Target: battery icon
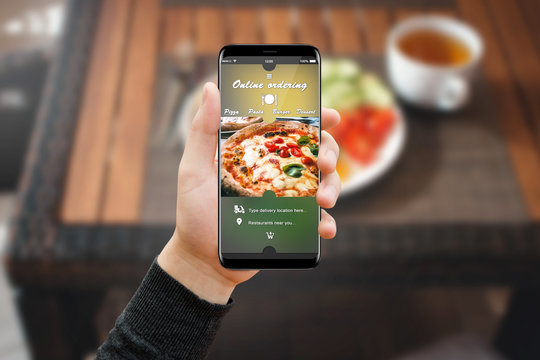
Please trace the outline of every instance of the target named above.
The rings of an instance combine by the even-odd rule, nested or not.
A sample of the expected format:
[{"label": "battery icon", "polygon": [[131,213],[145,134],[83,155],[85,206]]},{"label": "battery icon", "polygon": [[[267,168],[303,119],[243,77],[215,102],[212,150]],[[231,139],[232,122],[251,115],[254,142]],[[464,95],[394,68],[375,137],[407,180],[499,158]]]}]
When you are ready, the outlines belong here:
[{"label": "battery icon", "polygon": [[316,60],[312,59],[310,59],[309,62],[312,63],[316,63]]}]

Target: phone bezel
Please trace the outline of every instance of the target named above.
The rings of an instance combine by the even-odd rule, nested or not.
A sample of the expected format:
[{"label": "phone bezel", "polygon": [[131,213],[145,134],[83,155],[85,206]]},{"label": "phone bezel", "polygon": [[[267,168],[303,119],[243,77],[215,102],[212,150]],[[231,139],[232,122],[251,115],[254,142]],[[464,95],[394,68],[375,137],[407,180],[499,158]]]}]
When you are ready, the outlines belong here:
[{"label": "phone bezel", "polygon": [[[218,165],[218,251],[220,262],[225,268],[236,269],[307,269],[315,267],[319,263],[320,257],[320,235],[317,235],[317,253],[277,253],[271,254],[257,253],[259,254],[249,253],[234,254],[221,252],[221,169]],[[303,56],[316,57],[318,66],[319,76],[319,82],[317,85],[319,89],[319,119],[321,114],[320,83],[321,70],[320,59],[320,53],[314,46],[301,44],[284,44],[274,45],[266,44],[262,45],[254,44],[235,44],[225,46],[220,50],[218,58],[218,87],[221,88],[221,60],[226,56],[268,56],[272,57],[289,56]],[[321,209],[318,205],[318,225],[321,219]],[[218,144],[221,136],[221,128],[217,133],[218,139]],[[319,139],[321,139],[321,124],[319,124]],[[218,160],[221,158],[220,149],[218,145]]]}]

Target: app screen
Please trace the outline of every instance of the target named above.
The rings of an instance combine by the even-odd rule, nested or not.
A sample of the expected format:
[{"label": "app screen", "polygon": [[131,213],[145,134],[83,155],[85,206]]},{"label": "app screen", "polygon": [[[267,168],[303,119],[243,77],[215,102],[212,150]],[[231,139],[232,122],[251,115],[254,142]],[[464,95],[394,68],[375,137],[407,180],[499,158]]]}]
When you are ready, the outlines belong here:
[{"label": "app screen", "polygon": [[318,249],[318,226],[319,210],[315,197],[319,183],[319,171],[317,164],[320,142],[319,65],[316,57],[263,57],[233,56],[221,58],[220,85],[221,94],[220,159],[220,220],[221,252],[233,254],[259,254],[269,248],[278,254],[305,253],[316,253]]}]

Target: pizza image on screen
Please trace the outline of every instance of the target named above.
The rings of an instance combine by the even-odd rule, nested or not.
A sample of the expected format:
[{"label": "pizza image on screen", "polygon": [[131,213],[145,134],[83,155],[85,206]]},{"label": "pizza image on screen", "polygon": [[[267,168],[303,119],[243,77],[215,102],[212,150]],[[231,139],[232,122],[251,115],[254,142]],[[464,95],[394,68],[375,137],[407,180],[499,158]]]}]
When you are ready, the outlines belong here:
[{"label": "pizza image on screen", "polygon": [[259,123],[263,121],[263,117],[221,117],[221,131],[234,131],[239,130],[248,126],[255,123]]},{"label": "pizza image on screen", "polygon": [[279,197],[298,197],[315,196],[318,188],[319,171],[317,165],[317,161],[319,149],[319,128],[314,126],[295,121],[276,121],[270,124],[264,123],[258,123],[250,125],[238,131],[224,142],[221,149],[221,180],[222,196],[232,196],[261,197],[265,191],[271,190]]}]

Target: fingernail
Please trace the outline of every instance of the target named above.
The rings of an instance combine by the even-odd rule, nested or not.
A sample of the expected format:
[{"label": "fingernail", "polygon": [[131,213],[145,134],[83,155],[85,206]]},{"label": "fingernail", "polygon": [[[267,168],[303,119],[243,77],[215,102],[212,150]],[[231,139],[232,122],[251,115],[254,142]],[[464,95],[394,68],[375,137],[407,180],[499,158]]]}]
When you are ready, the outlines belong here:
[{"label": "fingernail", "polygon": [[208,96],[208,83],[206,83],[203,88],[202,99],[202,104],[204,104],[205,103]]},{"label": "fingernail", "polygon": [[338,124],[341,120],[341,116],[339,112],[337,110],[333,109],[331,110],[333,110],[335,114],[338,119]]}]

